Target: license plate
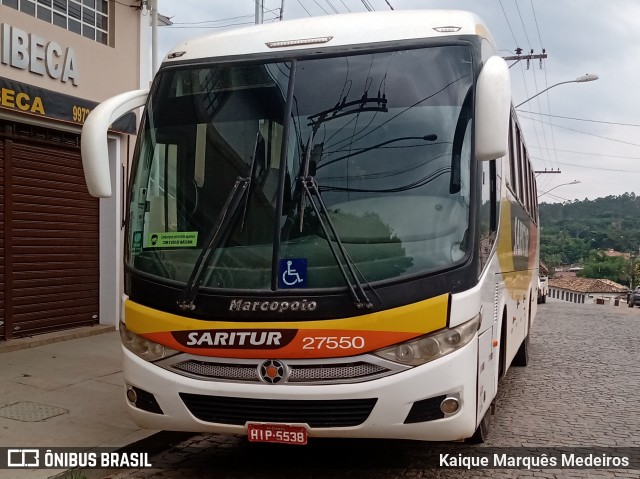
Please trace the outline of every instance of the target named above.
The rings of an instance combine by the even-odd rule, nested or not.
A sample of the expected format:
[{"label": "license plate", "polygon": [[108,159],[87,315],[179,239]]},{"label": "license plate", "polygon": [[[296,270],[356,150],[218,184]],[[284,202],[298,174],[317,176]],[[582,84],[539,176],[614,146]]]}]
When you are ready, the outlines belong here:
[{"label": "license plate", "polygon": [[259,442],[278,443],[294,445],[303,445],[307,444],[307,429],[303,426],[298,426],[283,424],[247,423],[248,436],[248,440],[252,442]]}]

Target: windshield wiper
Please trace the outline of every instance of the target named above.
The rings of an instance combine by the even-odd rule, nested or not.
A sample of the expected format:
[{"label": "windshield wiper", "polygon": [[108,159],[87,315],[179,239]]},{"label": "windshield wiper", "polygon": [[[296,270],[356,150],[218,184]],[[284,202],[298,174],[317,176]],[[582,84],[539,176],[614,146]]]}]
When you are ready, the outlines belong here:
[{"label": "windshield wiper", "polygon": [[204,244],[201,252],[197,259],[181,298],[178,302],[178,307],[184,311],[193,311],[195,307],[194,301],[203,279],[203,274],[208,267],[213,257],[213,253],[220,246],[230,227],[235,217],[239,205],[246,194],[251,183],[251,177],[238,177],[230,192],[209,236]]},{"label": "windshield wiper", "polygon": [[179,308],[184,311],[191,311],[195,309],[194,301],[202,282],[203,273],[210,265],[214,253],[224,240],[235,217],[239,206],[244,198],[244,202],[240,230],[244,229],[247,210],[253,186],[253,179],[256,175],[257,164],[263,159],[257,157],[264,154],[264,139],[258,131],[253,154],[249,168],[249,177],[238,177],[228,196],[211,233],[197,259],[182,296],[178,303]]},{"label": "windshield wiper", "polygon": [[[305,154],[305,159],[297,180],[302,188],[300,205],[301,227],[304,210],[304,197],[308,198],[326,238],[331,252],[344,279],[354,303],[357,308],[371,309],[373,306],[363,287],[364,282],[380,301],[379,297],[364,277],[362,273],[346,250],[338,234],[323,200],[315,176],[315,167],[310,172],[310,164],[313,150],[312,146],[315,130],[310,136]],[[363,281],[359,280],[358,274],[362,277]]]}]

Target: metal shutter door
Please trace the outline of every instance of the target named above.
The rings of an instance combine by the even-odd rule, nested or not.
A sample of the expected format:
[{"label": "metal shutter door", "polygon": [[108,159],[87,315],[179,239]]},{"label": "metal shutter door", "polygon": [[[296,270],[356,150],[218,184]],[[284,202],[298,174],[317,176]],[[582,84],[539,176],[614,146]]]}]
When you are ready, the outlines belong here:
[{"label": "metal shutter door", "polygon": [[15,138],[12,148],[10,190],[5,193],[11,197],[10,231],[11,235],[11,275],[11,307],[14,337],[98,323],[99,305],[99,201],[88,194],[84,181],[79,149],[53,143],[31,142],[24,138]]},{"label": "metal shutter door", "polygon": [[[4,145],[6,140],[0,137],[0,340],[5,339],[5,303],[4,299],[5,283],[5,270],[4,266],[5,262],[5,243],[4,239],[5,233],[5,205],[4,186],[5,182],[4,177],[4,162],[5,147]],[[1,125],[0,123],[0,132],[2,132]]]}]

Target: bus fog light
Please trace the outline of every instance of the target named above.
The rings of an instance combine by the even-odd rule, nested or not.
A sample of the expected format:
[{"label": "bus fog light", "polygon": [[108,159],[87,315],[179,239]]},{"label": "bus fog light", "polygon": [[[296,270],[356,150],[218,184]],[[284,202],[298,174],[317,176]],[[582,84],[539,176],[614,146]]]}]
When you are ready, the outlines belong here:
[{"label": "bus fog light", "polygon": [[453,414],[458,411],[460,407],[459,400],[453,397],[447,397],[441,402],[440,407],[441,411],[446,414]]},{"label": "bus fog light", "polygon": [[134,404],[136,403],[137,399],[137,395],[134,389],[130,387],[129,387],[126,392],[126,396],[129,401]]}]

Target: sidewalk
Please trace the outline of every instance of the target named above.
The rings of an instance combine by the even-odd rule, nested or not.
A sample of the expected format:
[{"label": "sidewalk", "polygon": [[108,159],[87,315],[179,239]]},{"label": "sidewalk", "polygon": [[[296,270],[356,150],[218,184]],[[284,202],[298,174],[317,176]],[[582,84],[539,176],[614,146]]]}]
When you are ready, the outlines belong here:
[{"label": "sidewalk", "polygon": [[[98,326],[0,343],[0,447],[77,447],[89,449],[95,447],[122,447],[151,436],[155,431],[142,429],[135,425],[126,412],[121,362],[122,354],[119,333],[111,327]],[[63,470],[6,470],[0,470],[0,479],[44,479],[60,474]]]}]

